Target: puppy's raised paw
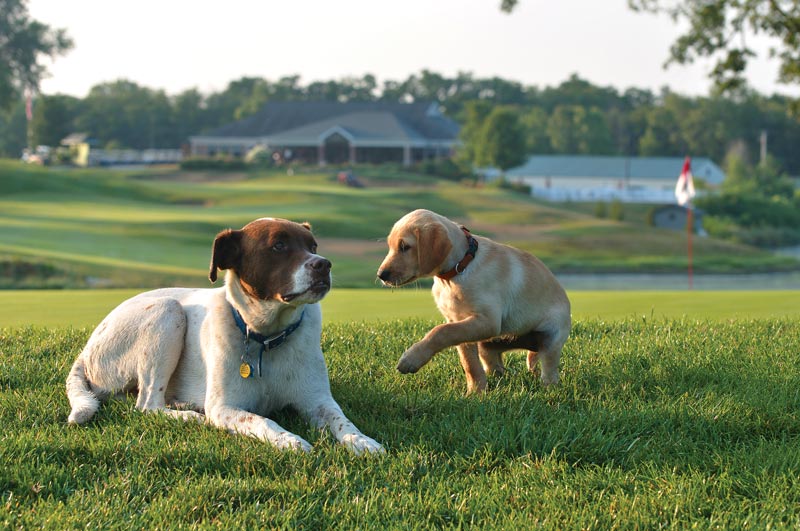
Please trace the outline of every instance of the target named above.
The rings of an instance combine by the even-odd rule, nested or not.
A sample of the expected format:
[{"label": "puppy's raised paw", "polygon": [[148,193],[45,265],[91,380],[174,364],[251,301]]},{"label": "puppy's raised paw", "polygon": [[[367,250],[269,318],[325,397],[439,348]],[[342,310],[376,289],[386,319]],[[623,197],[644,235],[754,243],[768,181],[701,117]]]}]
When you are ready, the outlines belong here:
[{"label": "puppy's raised paw", "polygon": [[420,366],[409,359],[404,355],[398,362],[397,369],[400,373],[405,374],[411,374],[415,373],[419,370]]},{"label": "puppy's raised paw", "polygon": [[415,373],[430,360],[433,354],[417,343],[405,351],[398,362],[397,369],[399,372],[404,374]]}]

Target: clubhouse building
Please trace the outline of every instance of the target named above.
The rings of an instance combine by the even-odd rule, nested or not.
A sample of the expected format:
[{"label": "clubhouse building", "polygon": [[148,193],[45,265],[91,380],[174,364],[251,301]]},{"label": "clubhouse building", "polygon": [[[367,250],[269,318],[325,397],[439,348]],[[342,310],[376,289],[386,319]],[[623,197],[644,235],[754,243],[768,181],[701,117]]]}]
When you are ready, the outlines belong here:
[{"label": "clubhouse building", "polygon": [[190,137],[190,151],[193,156],[215,156],[224,155],[243,157],[253,148],[260,147],[269,151],[278,159],[318,165],[392,162],[407,165],[430,159],[449,158],[458,144],[459,125],[442,114],[435,103],[352,102],[348,103],[324,102],[269,102],[256,114],[213,130],[205,134]]}]

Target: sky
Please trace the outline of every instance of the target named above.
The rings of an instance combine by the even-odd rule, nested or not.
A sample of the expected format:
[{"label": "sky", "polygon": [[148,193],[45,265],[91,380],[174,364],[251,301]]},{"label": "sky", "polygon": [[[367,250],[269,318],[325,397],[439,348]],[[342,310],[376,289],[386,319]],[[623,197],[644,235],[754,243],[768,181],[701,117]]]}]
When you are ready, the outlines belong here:
[{"label": "sky", "polygon": [[[599,86],[610,86],[622,91],[631,87],[659,92],[663,86],[687,96],[707,95],[711,84],[707,75],[714,65],[708,60],[689,66],[674,65],[664,70],[670,46],[685,26],[676,24],[667,16],[632,12],[624,0],[521,0],[510,15],[499,10],[500,0],[203,0],[28,0],[29,14],[36,20],[67,31],[76,45],[68,54],[45,62],[51,75],[42,82],[41,92],[85,97],[95,84],[123,79],[173,95],[194,87],[206,94],[224,90],[228,83],[245,76],[275,81],[283,76],[300,75],[302,84],[374,74],[380,84],[386,80],[401,81],[426,69],[449,77],[465,71],[478,78],[497,76],[540,88],[558,85],[574,74]],[[800,88],[776,83],[778,61],[767,59],[768,40],[753,40],[762,58],[747,70],[748,83],[761,93],[800,96]]]}]

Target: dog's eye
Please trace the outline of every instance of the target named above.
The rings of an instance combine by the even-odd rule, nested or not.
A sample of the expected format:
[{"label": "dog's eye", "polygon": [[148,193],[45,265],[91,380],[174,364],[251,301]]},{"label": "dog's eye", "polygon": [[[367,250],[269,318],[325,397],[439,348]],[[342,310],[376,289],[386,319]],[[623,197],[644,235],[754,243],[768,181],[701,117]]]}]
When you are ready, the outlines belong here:
[{"label": "dog's eye", "polygon": [[403,241],[400,241],[399,244],[399,252],[404,253],[410,249],[410,246]]},{"label": "dog's eye", "polygon": [[279,241],[272,245],[272,250],[278,252],[282,251],[286,249],[286,245],[283,241]]},{"label": "dog's eye", "polygon": [[310,249],[312,254],[316,254],[317,252],[317,244],[312,244],[311,249]]}]

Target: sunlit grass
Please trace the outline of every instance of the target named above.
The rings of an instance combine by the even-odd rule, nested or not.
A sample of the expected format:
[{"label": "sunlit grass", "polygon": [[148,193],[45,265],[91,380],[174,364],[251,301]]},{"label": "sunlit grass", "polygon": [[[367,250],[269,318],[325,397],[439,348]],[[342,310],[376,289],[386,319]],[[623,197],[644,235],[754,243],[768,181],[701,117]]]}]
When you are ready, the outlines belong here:
[{"label": "sunlit grass", "polygon": [[135,412],[133,398],[106,404],[86,427],[68,427],[64,378],[90,331],[60,328],[7,328],[0,331],[0,516],[3,528],[165,529],[169,528],[418,529],[445,528],[515,529],[792,529],[800,525],[800,421],[796,412],[800,409],[800,326],[797,319],[748,320],[636,319],[578,321],[563,353],[561,385],[546,390],[526,371],[522,354],[507,355],[508,374],[490,380],[487,396],[463,398],[464,377],[454,351],[441,353],[416,375],[401,375],[393,369],[398,355],[434,323],[426,319],[326,325],[322,337],[334,393],[346,413],[363,431],[386,445],[389,454],[379,458],[357,458],[287,410],[271,417],[314,444],[313,454],[280,453],[264,443],[208,427]]},{"label": "sunlit grass", "polygon": [[[689,292],[667,291],[572,291],[568,293],[572,303],[573,320],[599,319],[611,322],[629,318],[662,319],[688,318],[721,321],[730,319],[771,318],[800,318],[800,291],[703,291]],[[96,326],[109,311],[124,300],[143,290],[0,290],[0,326],[21,326],[25,325],[91,327]],[[378,289],[352,289],[336,288],[323,300],[322,305],[325,322],[338,323],[415,318],[441,320],[429,290],[421,287],[398,290]]]}]

